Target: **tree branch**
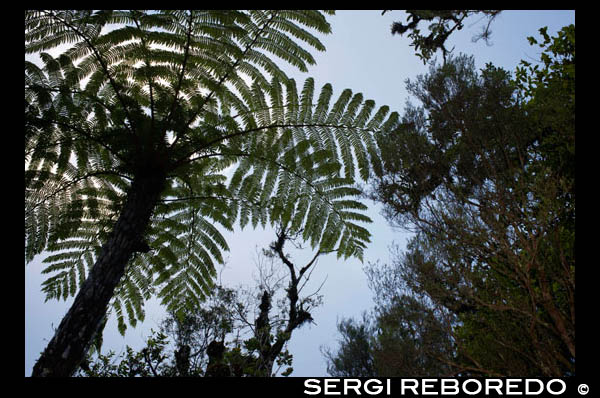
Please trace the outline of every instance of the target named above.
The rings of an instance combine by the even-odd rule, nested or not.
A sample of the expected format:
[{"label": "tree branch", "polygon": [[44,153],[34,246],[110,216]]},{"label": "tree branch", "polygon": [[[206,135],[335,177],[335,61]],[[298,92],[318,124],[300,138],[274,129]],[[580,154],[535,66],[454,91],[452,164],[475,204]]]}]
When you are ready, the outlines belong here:
[{"label": "tree branch", "polygon": [[32,212],[36,208],[40,205],[48,200],[54,196],[80,181],[93,177],[101,175],[115,175],[126,178],[130,178],[118,173],[113,171],[98,171],[96,172],[92,172],[74,179],[68,182],[68,183],[57,189],[52,193],[46,196],[40,201],[31,206],[30,208],[26,209],[25,214],[26,216]]},{"label": "tree branch", "polygon": [[347,129],[352,127],[341,125],[313,123],[314,124],[306,123],[288,123],[280,124],[277,123],[266,126],[258,127],[232,133],[225,135],[202,144],[199,148],[197,148],[183,156],[175,162],[175,167],[185,164],[197,159],[187,159],[195,153],[208,148],[213,145],[232,138],[259,131],[277,128],[298,128],[311,127],[334,128],[340,128]]}]

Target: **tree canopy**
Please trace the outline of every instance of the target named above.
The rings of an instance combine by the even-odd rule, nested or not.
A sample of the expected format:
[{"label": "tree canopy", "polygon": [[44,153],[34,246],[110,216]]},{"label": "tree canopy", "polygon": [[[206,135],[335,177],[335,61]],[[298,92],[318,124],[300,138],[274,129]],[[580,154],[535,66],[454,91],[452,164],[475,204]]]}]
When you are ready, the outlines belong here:
[{"label": "tree canopy", "polygon": [[105,320],[108,306],[118,318],[120,330],[144,318],[143,301],[155,293],[172,312],[198,305],[211,290],[216,265],[229,248],[218,228],[281,225],[322,251],[336,251],[339,257],[361,257],[370,234],[361,224],[369,221],[355,185],[355,178],[367,179],[379,165],[375,135],[394,126],[398,115],[347,89],[335,97],[330,83],[317,90],[311,77],[299,86],[283,72],[273,59],[277,58],[305,71],[314,61],[309,49],[325,50],[313,32],[330,33],[326,16],[332,12],[271,10],[233,11],[44,10],[25,12],[25,54],[38,54],[43,65],[25,61],[25,261],[46,250],[52,253],[43,272],[51,275],[42,286],[49,300],[78,295],[36,367],[33,375],[70,374],[86,352],[88,345]]},{"label": "tree canopy", "polygon": [[[367,339],[370,357],[379,376],[400,375],[566,376],[575,374],[575,97],[575,27],[571,25],[561,29],[555,37],[550,37],[544,28],[540,29],[541,43],[530,37],[531,44],[540,46],[543,52],[539,63],[522,62],[513,75],[490,64],[477,72],[472,57],[450,57],[442,66],[432,66],[430,72],[407,84],[408,89],[419,102],[419,106],[409,104],[397,129],[382,138],[383,173],[373,184],[373,197],[384,204],[385,215],[393,224],[416,232],[405,251],[398,251],[391,265],[372,264],[368,269],[378,304],[369,321],[374,325]],[[340,333],[352,338],[345,323],[340,323]],[[415,367],[403,366],[402,358],[412,358]],[[342,343],[337,359],[353,343]],[[337,372],[340,363],[329,359]]]}]

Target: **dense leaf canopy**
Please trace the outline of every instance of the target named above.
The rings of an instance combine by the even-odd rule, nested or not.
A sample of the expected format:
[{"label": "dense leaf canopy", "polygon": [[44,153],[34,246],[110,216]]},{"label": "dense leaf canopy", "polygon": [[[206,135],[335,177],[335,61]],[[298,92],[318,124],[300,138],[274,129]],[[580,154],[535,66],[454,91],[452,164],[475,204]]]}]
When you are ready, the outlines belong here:
[{"label": "dense leaf canopy", "polygon": [[314,11],[104,11],[27,11],[25,15],[25,54],[39,54],[41,66],[27,59],[25,63],[25,261],[44,251],[49,251],[44,272],[50,275],[43,287],[48,299],[74,296],[97,259],[123,206],[132,182],[145,176],[166,175],[166,185],[155,206],[142,243],[127,266],[111,304],[124,331],[126,316],[131,324],[144,319],[142,302],[155,293],[174,311],[184,305],[199,303],[211,288],[216,264],[223,262],[223,251],[230,249],[219,228],[232,229],[238,221],[240,226],[283,225],[289,232],[299,232],[313,247],[325,251],[336,250],[339,256],[361,258],[370,233],[360,224],[370,221],[358,199],[357,178],[367,179],[378,166],[375,133],[394,126],[398,115],[347,89],[336,97],[329,83],[318,90],[310,77],[300,87],[273,61],[278,58],[305,72],[315,61],[308,49],[325,50],[314,32],[330,33],[325,13]]},{"label": "dense leaf canopy", "polygon": [[367,269],[377,306],[370,317],[360,323],[344,321],[337,325],[343,337],[338,352],[328,355],[331,374],[351,376],[354,370],[345,358],[362,358],[378,376],[443,376],[456,375],[552,377],[575,375],[575,25],[568,25],[551,38],[544,27],[539,30],[542,39],[529,38],[530,43],[543,49],[538,63],[522,61],[514,75],[490,64],[478,71],[471,56],[449,57],[443,65],[432,65],[430,72],[406,84],[420,105],[408,104],[399,126],[380,141],[384,171],[373,184],[373,197],[384,205],[384,214],[393,224],[416,232],[405,248],[394,253],[392,265],[373,264]]}]

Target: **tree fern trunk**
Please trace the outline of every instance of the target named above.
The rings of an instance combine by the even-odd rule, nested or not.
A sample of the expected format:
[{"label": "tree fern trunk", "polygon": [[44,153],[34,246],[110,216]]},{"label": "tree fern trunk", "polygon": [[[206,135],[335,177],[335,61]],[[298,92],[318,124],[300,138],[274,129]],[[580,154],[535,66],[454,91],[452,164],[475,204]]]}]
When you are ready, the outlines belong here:
[{"label": "tree fern trunk", "polygon": [[165,180],[164,176],[146,176],[135,178],[128,193],[124,206],[114,228],[95,263],[77,295],[72,306],[62,320],[55,334],[33,368],[32,376],[70,376],[75,372],[87,353],[88,348],[105,314],[116,287],[124,274],[126,265],[140,245],[144,232],[164,185]]}]

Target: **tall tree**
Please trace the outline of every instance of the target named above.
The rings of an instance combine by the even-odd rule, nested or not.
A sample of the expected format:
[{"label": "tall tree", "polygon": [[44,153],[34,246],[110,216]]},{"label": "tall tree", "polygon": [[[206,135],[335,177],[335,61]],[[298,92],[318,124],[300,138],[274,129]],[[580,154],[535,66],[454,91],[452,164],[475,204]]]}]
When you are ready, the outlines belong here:
[{"label": "tall tree", "polygon": [[374,186],[374,196],[384,204],[389,221],[417,232],[405,253],[398,257],[395,265],[406,288],[416,296],[426,297],[433,307],[439,309],[456,345],[457,357],[441,358],[461,374],[562,376],[575,373],[575,259],[574,100],[575,62],[574,29],[572,25],[562,29],[555,38],[550,38],[544,29],[539,30],[543,37],[541,63],[533,66],[524,61],[513,80],[508,72],[490,65],[478,73],[469,57],[451,58],[444,66],[432,68],[429,74],[407,85],[422,105],[408,107],[399,128],[381,142],[385,172]]},{"label": "tall tree", "polygon": [[258,352],[258,359],[256,369],[256,375],[270,376],[275,374],[273,370],[276,361],[281,358],[284,348],[291,338],[294,331],[300,327],[313,321],[311,313],[312,309],[321,303],[321,296],[317,295],[318,291],[312,294],[304,296],[299,295],[310,277],[319,257],[327,252],[318,250],[312,258],[306,264],[299,266],[284,251],[285,243],[297,241],[299,233],[292,234],[288,229],[279,227],[276,233],[277,238],[263,254],[272,260],[277,259],[286,266],[288,276],[284,280],[290,280],[285,288],[284,307],[279,314],[271,315],[271,309],[276,298],[275,294],[281,282],[269,282],[266,277],[261,284],[263,290],[259,307],[259,314],[253,325],[254,337],[253,343]]},{"label": "tall tree", "polygon": [[337,328],[340,335],[338,351],[334,351],[328,347],[322,347],[321,350],[327,362],[327,371],[329,375],[336,377],[374,377],[379,376],[374,362],[373,345],[375,331],[368,313],[363,313],[363,319],[358,321],[352,318],[343,319],[337,323]]},{"label": "tall tree", "polygon": [[43,283],[47,298],[77,297],[34,367],[33,376],[69,376],[75,371],[105,319],[109,306],[115,311],[121,331],[144,317],[143,300],[157,293],[169,310],[180,312],[197,305],[211,290],[215,262],[222,262],[222,251],[229,247],[214,223],[231,230],[237,220],[241,226],[280,224],[323,251],[337,250],[338,257],[359,256],[370,238],[367,230],[355,222],[368,222],[353,184],[356,174],[366,180],[372,166],[378,167],[374,133],[392,127],[398,117],[385,106],[375,112],[375,103],[346,89],[333,101],[332,85],[326,84],[314,102],[314,82],[310,77],[299,90],[271,58],[275,56],[305,72],[314,59],[306,47],[325,50],[311,30],[328,34],[331,29],[322,11],[207,11],[189,10],[137,11],[44,11],[25,12],[25,54],[39,54],[44,67],[25,61],[25,261],[46,250],[55,253],[43,260],[50,265],[42,272],[54,274]]},{"label": "tall tree", "polygon": [[[83,361],[78,376],[126,376],[202,376],[206,377],[223,376],[254,376],[269,377],[277,375],[288,376],[293,371],[292,364],[293,357],[286,348],[294,331],[312,320],[311,311],[323,301],[317,290],[311,294],[300,294],[322,252],[317,252],[311,260],[297,269],[292,259],[283,252],[286,242],[294,240],[283,230],[279,230],[277,239],[268,250],[263,250],[257,260],[258,277],[256,286],[251,290],[241,287],[233,289],[217,285],[209,298],[197,308],[180,316],[170,312],[162,321],[160,331],[150,335],[144,348],[136,352],[128,346],[118,365],[114,363],[114,352],[102,355],[98,349],[98,355],[94,360],[92,353]],[[173,351],[169,352],[168,342],[172,342]]]},{"label": "tall tree", "polygon": [[338,350],[322,349],[328,364],[327,368],[329,375],[347,377],[431,377],[449,376],[453,374],[453,368],[446,363],[454,358],[453,336],[445,324],[445,317],[432,305],[430,300],[408,289],[396,264],[386,265],[375,263],[369,265],[366,269],[369,285],[374,295],[375,307],[371,312],[363,314],[362,319],[342,319],[337,326],[340,337]]},{"label": "tall tree", "polygon": [[384,204],[385,214],[393,224],[416,232],[404,252],[398,249],[391,264],[372,264],[366,269],[377,307],[361,321],[344,320],[337,325],[342,338],[338,352],[325,352],[330,374],[337,376],[434,376],[463,375],[557,377],[575,374],[575,120],[575,26],[569,25],[550,38],[545,28],[540,29],[542,40],[528,38],[543,50],[538,64],[522,61],[514,76],[490,64],[478,72],[471,57],[450,58],[441,66],[432,65],[430,73],[407,85],[422,106],[409,105],[398,128],[380,142],[385,170],[374,183],[373,197]]}]

